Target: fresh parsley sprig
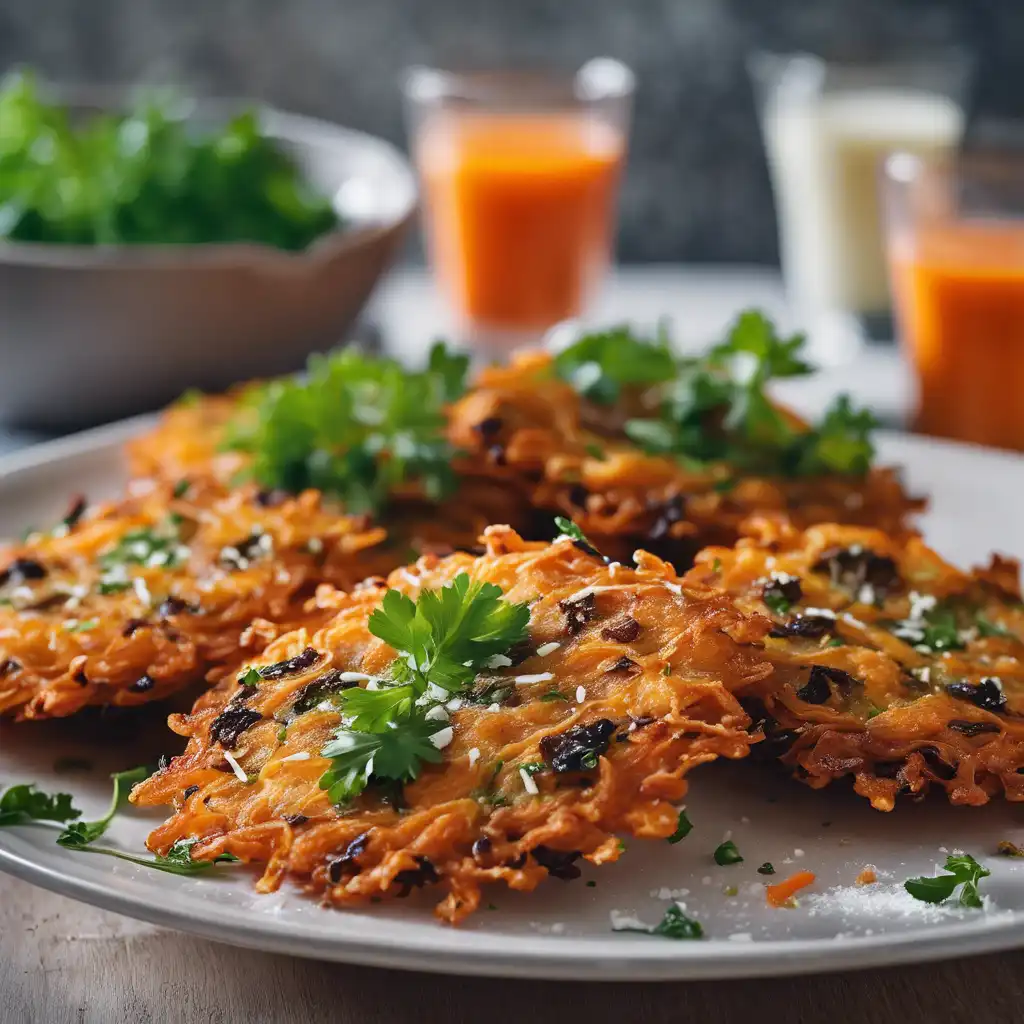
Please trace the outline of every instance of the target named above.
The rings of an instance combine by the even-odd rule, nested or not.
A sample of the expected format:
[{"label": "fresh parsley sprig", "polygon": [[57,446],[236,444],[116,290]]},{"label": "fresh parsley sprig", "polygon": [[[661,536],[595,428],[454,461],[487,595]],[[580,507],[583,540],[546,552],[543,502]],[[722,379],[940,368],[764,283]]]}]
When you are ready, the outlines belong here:
[{"label": "fresh parsley sprig", "polygon": [[846,396],[840,396],[817,424],[806,430],[797,429],[771,401],[766,390],[773,381],[810,374],[813,368],[802,357],[806,339],[801,333],[783,337],[763,314],[749,310],[738,317],[725,340],[700,357],[675,357],[664,333],[649,341],[624,328],[584,337],[555,357],[555,371],[590,401],[605,405],[618,402],[627,388],[661,391],[657,412],[626,421],[626,435],[649,454],[669,455],[698,467],[721,461],[749,472],[794,476],[836,473],[856,475],[866,473],[875,452],[870,437],[877,424],[870,412],[855,409]]},{"label": "fresh parsley sprig", "polygon": [[442,758],[441,751],[450,739],[450,728],[441,706],[449,697],[466,692],[483,666],[493,657],[504,653],[525,636],[529,618],[528,606],[504,601],[501,589],[492,583],[473,581],[463,572],[439,591],[423,591],[416,602],[397,591],[388,591],[368,622],[369,631],[395,649],[399,657],[392,663],[390,679],[374,688],[353,688],[342,691],[336,698],[344,716],[342,726],[321,752],[333,762],[319,782],[334,803],[343,804],[357,796],[372,779],[406,782],[417,778],[423,763],[438,763]]},{"label": "fresh parsley sprig", "polygon": [[21,784],[12,786],[0,793],[0,827],[38,822],[66,824],[57,838],[57,843],[66,849],[99,854],[173,874],[193,876],[207,872],[219,863],[239,862],[239,858],[227,852],[207,861],[194,861],[191,852],[199,838],[182,838],[173,843],[166,855],[151,858],[141,857],[117,849],[94,846],[94,842],[105,834],[116,814],[124,809],[131,787],[149,776],[150,770],[144,766],[112,775],[113,793],[109,810],[102,818],[87,822],[80,821],[81,811],[72,805],[72,795],[65,793],[47,794],[37,789],[34,784]]},{"label": "fresh parsley sprig", "polygon": [[149,777],[151,769],[141,766],[130,770],[114,773],[111,777],[113,784],[113,792],[110,807],[103,817],[94,821],[71,821],[57,838],[57,844],[67,848],[80,849],[94,842],[105,834],[116,814],[126,806],[131,787]]},{"label": "fresh parsley sprig", "polygon": [[36,788],[35,784],[18,784],[9,787],[0,794],[0,827],[24,824],[39,821],[63,823],[71,821],[80,816],[81,812],[73,806],[71,795],[66,793],[48,794]]},{"label": "fresh parsley sprig", "polygon": [[156,855],[152,858],[142,857],[112,848],[88,845],[68,847],[83,852],[87,852],[111,857],[144,867],[182,876],[194,876],[207,873],[219,863],[237,863],[241,860],[232,854],[224,853],[209,860],[197,861],[192,858],[192,847],[198,842],[198,838],[186,838],[175,841],[166,855]]},{"label": "fresh parsley sprig", "polygon": [[0,82],[0,211],[0,236],[11,241],[97,245],[150,243],[187,244],[251,241],[291,250],[302,249],[339,223],[330,201],[306,181],[292,157],[262,130],[255,110],[241,112],[215,131],[199,133],[185,118],[187,107],[179,98],[150,91],[128,111],[78,118],[64,104],[51,101],[29,72],[13,72]]},{"label": "fresh parsley sprig", "polygon": [[611,405],[620,399],[624,387],[662,383],[675,377],[675,358],[670,348],[666,330],[661,326],[655,339],[640,338],[629,326],[621,325],[605,331],[586,334],[555,357],[554,365],[557,375],[571,384],[578,393],[597,404]]},{"label": "fresh parsley sprig", "polygon": [[960,889],[958,902],[962,906],[978,909],[983,906],[978,890],[978,883],[992,873],[968,854],[948,855],[944,867],[944,873],[933,877],[923,876],[909,879],[903,884],[906,890],[913,898],[930,903],[940,903],[951,897],[958,888]]},{"label": "fresh parsley sprig", "polygon": [[255,391],[228,429],[224,446],[253,454],[252,474],[262,486],[294,492],[313,487],[340,498],[351,512],[380,512],[396,489],[415,484],[429,500],[439,500],[452,492],[456,482],[450,465],[454,453],[444,434],[444,406],[464,392],[468,358],[449,352],[440,341],[432,348],[426,369],[415,373],[393,360],[369,357],[353,350],[311,359],[306,377],[276,380]]}]

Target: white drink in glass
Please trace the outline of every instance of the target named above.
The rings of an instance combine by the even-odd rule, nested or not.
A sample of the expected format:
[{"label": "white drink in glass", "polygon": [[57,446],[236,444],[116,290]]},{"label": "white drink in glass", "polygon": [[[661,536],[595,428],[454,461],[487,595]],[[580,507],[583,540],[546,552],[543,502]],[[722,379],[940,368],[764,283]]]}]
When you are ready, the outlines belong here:
[{"label": "white drink in glass", "polygon": [[781,93],[768,101],[764,118],[765,141],[775,189],[783,265],[788,285],[799,307],[815,310],[839,309],[861,313],[880,313],[889,309],[890,302],[879,206],[879,167],[884,156],[895,149],[928,158],[948,153],[956,147],[964,125],[962,107],[946,96],[899,88],[865,88],[791,100]]}]

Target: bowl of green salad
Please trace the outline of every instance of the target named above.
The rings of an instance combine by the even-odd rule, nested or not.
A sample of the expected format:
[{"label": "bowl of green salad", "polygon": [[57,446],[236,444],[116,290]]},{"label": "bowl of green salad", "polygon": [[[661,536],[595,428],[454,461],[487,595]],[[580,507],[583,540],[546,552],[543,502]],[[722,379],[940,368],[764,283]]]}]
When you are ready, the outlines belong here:
[{"label": "bowl of green salad", "polygon": [[416,205],[415,179],[404,156],[384,140],[328,123],[234,101],[193,101],[153,91],[132,100],[81,90],[51,94],[23,71],[0,82],[0,421],[59,430],[105,421],[156,407],[190,388],[216,389],[250,377],[284,373],[302,366],[309,353],[338,345],[398,251]]}]

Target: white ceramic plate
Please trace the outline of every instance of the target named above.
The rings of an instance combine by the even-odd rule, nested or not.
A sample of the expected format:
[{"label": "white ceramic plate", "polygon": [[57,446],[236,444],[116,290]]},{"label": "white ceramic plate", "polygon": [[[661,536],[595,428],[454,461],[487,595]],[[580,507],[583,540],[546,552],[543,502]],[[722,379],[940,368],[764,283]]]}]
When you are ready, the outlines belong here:
[{"label": "white ceramic plate", "polygon": [[[599,980],[710,978],[886,965],[1024,945],[1024,863],[992,855],[1001,838],[1024,843],[1022,809],[999,802],[981,809],[952,808],[939,798],[883,815],[838,787],[821,794],[747,764],[719,765],[694,772],[688,810],[695,829],[679,844],[633,841],[618,865],[584,872],[596,885],[550,881],[533,894],[514,894],[496,887],[490,895],[496,905],[457,929],[434,923],[429,893],[356,911],[325,910],[293,890],[257,897],[246,870],[227,868],[216,878],[180,878],[96,855],[56,847],[52,828],[31,826],[0,830],[0,868],[30,882],[115,911],[241,946],[350,962],[451,972]],[[1024,488],[1024,459],[961,446],[890,436],[883,440],[883,457],[906,466],[911,485],[934,496],[926,532],[939,551],[964,563],[985,560],[991,548],[1012,554],[1024,552],[1024,521],[1019,514]],[[128,739],[123,719],[85,729],[81,721],[0,726],[0,786],[21,780],[74,793],[87,818],[101,812],[110,796],[107,774],[179,749],[155,713],[141,729],[133,718]],[[0,463],[0,536],[59,518],[72,491],[100,497],[121,484],[119,445],[144,422],[137,421],[29,450]],[[983,912],[922,904],[902,891],[904,878],[932,872],[954,848],[969,851],[991,867]],[[655,923],[671,899],[679,899],[705,927],[705,941],[676,941],[611,931],[613,912]],[[758,864],[771,860],[781,877],[802,866],[814,871],[819,879],[792,910],[767,909]],[[128,813],[116,819],[110,842],[137,853],[157,817]],[[746,860],[735,866],[716,867],[710,854],[729,832]],[[853,880],[868,863],[876,867],[881,883],[860,889]],[[55,770],[58,759],[85,758],[92,769]]]}]

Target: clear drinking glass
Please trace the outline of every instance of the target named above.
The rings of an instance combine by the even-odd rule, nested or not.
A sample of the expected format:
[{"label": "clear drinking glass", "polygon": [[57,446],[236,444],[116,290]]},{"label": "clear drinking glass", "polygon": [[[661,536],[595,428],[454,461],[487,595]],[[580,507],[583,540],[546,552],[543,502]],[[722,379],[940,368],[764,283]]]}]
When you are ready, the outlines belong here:
[{"label": "clear drinking glass", "polygon": [[924,433],[1024,451],[1024,225],[1024,153],[974,153],[944,160],[925,160],[907,153],[893,154],[885,163],[885,206],[888,248],[900,339],[915,371],[919,398],[913,426]]},{"label": "clear drinking glass", "polygon": [[609,268],[614,237],[616,196],[626,149],[634,82],[632,72],[617,60],[593,59],[574,74],[535,72],[457,72],[419,67],[408,71],[404,85],[411,146],[422,185],[422,213],[429,260],[465,340],[484,351],[498,351],[537,341],[553,324],[582,315]]},{"label": "clear drinking glass", "polygon": [[970,64],[963,51],[951,50],[914,58],[868,63],[838,63],[807,54],[754,54],[748,62],[755,89],[776,204],[782,265],[789,299],[799,320],[807,326],[820,356],[838,361],[854,352],[865,331],[870,334],[887,331],[891,304],[884,253],[878,186],[879,166],[886,155],[896,149],[929,157],[952,153],[959,144],[964,124],[963,100]]}]

